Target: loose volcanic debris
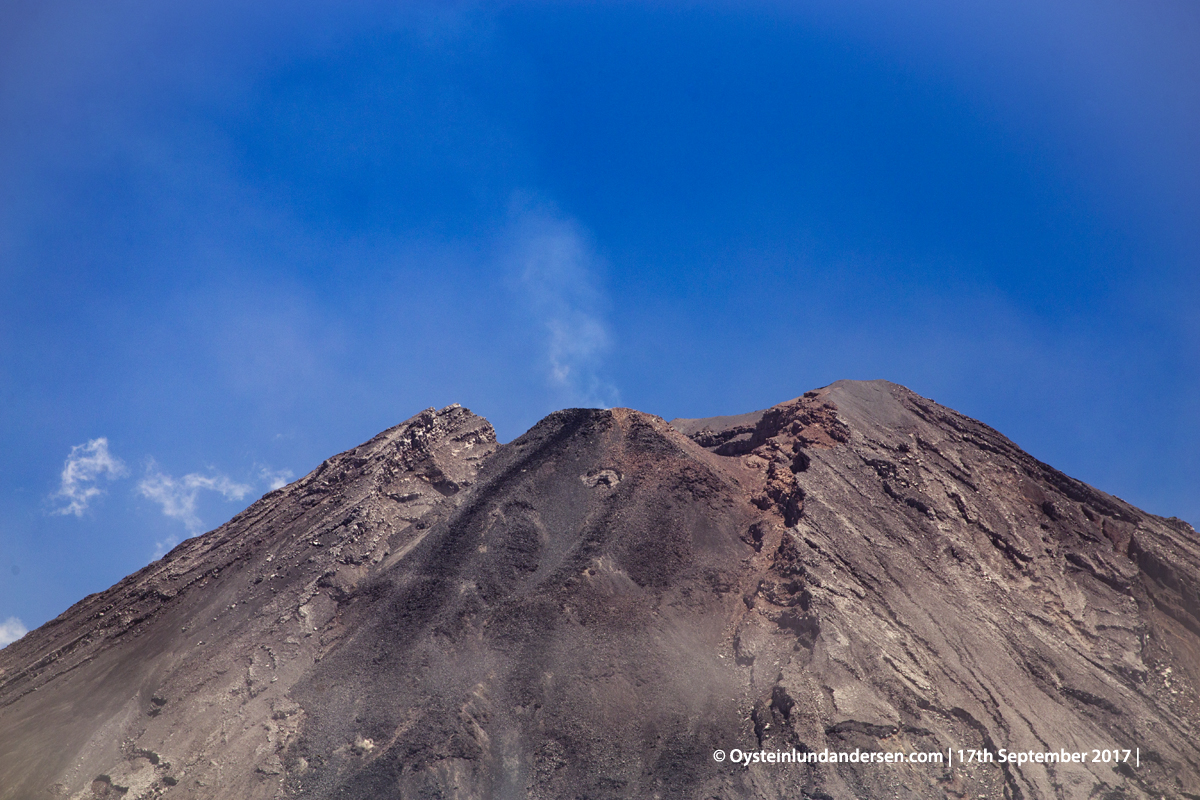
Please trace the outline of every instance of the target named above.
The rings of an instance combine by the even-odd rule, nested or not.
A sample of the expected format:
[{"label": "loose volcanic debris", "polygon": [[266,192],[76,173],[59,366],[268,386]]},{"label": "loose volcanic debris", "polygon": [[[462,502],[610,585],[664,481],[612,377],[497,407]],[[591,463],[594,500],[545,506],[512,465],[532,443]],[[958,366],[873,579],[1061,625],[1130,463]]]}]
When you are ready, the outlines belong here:
[{"label": "loose volcanic debris", "polygon": [[[1196,687],[1200,678],[1200,546],[1189,524],[1145,513],[1034,460],[994,430],[890,383],[842,381],[761,412],[722,418],[666,421],[628,409],[560,411],[508,445],[498,445],[489,423],[458,406],[426,411],[336,458],[102,593],[90,597],[0,652],[0,800],[35,798],[631,798],[1186,798],[1200,796]],[[948,753],[955,763],[735,763],[732,753]],[[1088,761],[1009,763],[996,753],[1088,752]],[[1092,749],[1136,751],[1136,760],[1091,760]]]}]

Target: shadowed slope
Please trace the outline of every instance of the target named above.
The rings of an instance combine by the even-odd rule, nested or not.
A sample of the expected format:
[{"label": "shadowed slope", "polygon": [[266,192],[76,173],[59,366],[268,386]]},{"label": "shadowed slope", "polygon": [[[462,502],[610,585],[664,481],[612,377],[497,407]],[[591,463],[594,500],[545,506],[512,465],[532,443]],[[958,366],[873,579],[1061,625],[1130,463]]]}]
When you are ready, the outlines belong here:
[{"label": "shadowed slope", "polygon": [[[760,512],[744,500],[740,478],[658,418],[633,411],[571,411],[556,413],[489,460],[471,497],[345,613],[362,619],[362,630],[341,652],[324,660],[298,694],[310,724],[293,752],[308,768],[295,782],[304,795],[360,797],[437,795],[468,797],[646,796],[660,790],[675,794],[707,780],[710,746],[742,728],[738,670],[728,649],[730,625],[744,606],[737,588],[745,582],[751,548],[738,537]],[[367,739],[374,745],[366,751],[340,745]]]}]

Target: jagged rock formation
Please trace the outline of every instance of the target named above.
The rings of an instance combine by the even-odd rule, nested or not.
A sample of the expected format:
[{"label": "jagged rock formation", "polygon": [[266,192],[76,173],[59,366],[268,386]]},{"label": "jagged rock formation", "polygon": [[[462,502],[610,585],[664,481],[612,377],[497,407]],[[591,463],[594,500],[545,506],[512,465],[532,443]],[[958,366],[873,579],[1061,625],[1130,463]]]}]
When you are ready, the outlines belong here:
[{"label": "jagged rock formation", "polygon": [[[0,652],[0,800],[47,797],[328,798],[927,797],[1089,798],[1200,797],[1197,694],[1200,678],[1200,541],[1187,523],[1151,516],[1039,463],[993,430],[890,383],[845,381],[752,415],[671,422],[627,409],[558,411],[513,443],[498,446],[488,423],[459,407],[424,412],[259,501],[222,528],[194,540]],[[734,764],[711,755],[742,751],[1047,751],[1136,750],[1140,763]]]}]

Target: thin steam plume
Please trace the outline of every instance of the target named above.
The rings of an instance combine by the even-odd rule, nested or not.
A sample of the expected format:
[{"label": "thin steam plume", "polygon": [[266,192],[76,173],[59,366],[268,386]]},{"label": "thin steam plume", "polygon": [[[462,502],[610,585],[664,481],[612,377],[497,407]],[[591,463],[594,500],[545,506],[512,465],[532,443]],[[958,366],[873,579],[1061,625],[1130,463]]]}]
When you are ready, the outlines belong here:
[{"label": "thin steam plume", "polygon": [[572,402],[589,406],[609,407],[618,403],[618,391],[602,375],[601,368],[613,342],[602,311],[607,302],[596,278],[602,266],[578,224],[548,214],[524,214],[514,227],[515,232],[512,258],[521,291],[533,316],[544,328],[547,377],[551,385]]}]

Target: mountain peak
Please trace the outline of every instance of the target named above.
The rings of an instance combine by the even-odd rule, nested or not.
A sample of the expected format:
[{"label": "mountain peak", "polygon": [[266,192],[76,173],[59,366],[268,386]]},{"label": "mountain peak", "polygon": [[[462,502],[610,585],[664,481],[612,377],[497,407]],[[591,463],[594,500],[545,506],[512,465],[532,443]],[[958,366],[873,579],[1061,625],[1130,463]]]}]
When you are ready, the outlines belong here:
[{"label": "mountain peak", "polygon": [[[428,410],[321,465],[317,469],[0,652],[0,800],[39,796],[212,797],[892,797],[901,784],[911,797],[1138,797],[1200,793],[1200,756],[1195,737],[1200,680],[1200,545],[1189,525],[1152,516],[1042,464],[987,426],[886,381],[840,381],[763,410],[729,417],[671,421],[629,409],[566,409],[502,446],[487,422],[459,406]],[[967,765],[840,763],[750,767],[712,759],[735,749],[745,752],[991,752],[994,760]],[[1011,764],[994,759],[1000,748],[1020,752],[1136,750],[1140,761]]]}]

